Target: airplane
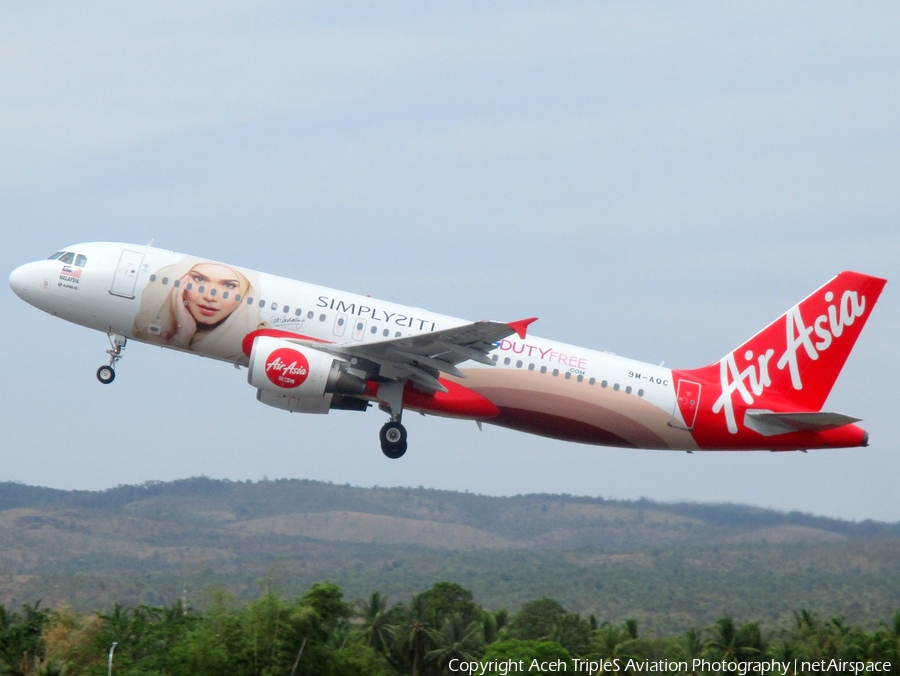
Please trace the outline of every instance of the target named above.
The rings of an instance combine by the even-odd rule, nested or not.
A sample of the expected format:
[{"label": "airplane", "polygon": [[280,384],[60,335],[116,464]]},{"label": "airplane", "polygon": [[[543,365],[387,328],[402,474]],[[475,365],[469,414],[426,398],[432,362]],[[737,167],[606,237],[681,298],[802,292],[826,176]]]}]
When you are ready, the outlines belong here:
[{"label": "airplane", "polygon": [[380,431],[381,450],[390,459],[400,458],[407,450],[407,432],[401,421],[404,410],[492,424],[556,439],[595,445],[668,450],[760,450],[779,451],[868,446],[868,433],[856,425],[858,418],[821,409],[885,285],[886,279],[843,271],[747,341],[707,367],[680,370],[539,338],[527,332],[535,317],[508,322],[469,321],[158,248],[123,243],[97,242],[71,245],[44,260],[24,264],[10,273],[9,285],[20,298],[51,315],[105,333],[110,340],[109,361],[95,372],[100,383],[112,384],[127,341],[134,340],[225,361],[247,369],[247,378],[261,403],[292,412],[325,414],[333,410],[365,411],[375,403],[388,417]]}]

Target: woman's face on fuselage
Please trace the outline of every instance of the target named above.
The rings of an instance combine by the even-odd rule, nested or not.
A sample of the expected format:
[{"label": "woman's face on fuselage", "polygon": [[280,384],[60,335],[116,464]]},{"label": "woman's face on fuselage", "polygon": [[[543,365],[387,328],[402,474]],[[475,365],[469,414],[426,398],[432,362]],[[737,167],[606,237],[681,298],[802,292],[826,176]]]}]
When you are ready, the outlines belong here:
[{"label": "woman's face on fuselage", "polygon": [[203,263],[194,266],[186,277],[191,288],[185,290],[184,297],[188,310],[199,327],[208,327],[218,324],[228,317],[237,307],[247,291],[248,283],[244,277],[230,268],[212,263]]}]

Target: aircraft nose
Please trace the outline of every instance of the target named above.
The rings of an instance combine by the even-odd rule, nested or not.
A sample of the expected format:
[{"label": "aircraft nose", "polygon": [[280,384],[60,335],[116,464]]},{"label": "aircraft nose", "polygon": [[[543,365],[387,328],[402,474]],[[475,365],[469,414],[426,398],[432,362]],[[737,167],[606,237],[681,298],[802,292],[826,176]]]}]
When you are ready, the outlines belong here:
[{"label": "aircraft nose", "polygon": [[9,280],[9,284],[14,293],[27,302],[30,302],[30,296],[38,288],[40,281],[40,275],[37,269],[39,263],[27,263],[16,268],[10,273]]}]

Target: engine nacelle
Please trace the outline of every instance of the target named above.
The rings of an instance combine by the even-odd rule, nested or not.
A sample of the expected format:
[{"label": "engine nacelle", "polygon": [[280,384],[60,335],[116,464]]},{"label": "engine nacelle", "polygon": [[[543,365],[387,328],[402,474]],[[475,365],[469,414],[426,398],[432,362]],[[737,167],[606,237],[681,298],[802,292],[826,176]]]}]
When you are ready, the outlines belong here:
[{"label": "engine nacelle", "polygon": [[258,400],[268,405],[295,412],[326,413],[333,407],[334,399],[340,401],[344,398],[332,395],[362,395],[365,390],[365,379],[348,372],[346,363],[320,351],[277,338],[262,336],[255,339],[249,361],[248,382],[258,389]]}]

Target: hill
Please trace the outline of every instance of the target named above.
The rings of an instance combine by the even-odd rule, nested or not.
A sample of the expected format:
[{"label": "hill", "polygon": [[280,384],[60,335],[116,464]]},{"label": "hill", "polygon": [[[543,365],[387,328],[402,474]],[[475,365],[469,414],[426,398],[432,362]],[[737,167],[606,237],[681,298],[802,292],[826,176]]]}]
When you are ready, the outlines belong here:
[{"label": "hill", "polygon": [[336,580],[352,599],[378,590],[400,601],[440,580],[454,581],[473,591],[486,607],[515,609],[525,601],[543,596],[557,597],[570,611],[595,614],[600,619],[638,618],[644,627],[667,631],[708,624],[721,615],[785,623],[795,609],[808,608],[826,616],[839,615],[866,627],[900,609],[900,524],[854,522],[734,505],[667,504],[555,495],[495,497],[418,488],[362,488],[302,480],[235,482],[195,478],[172,482],[118,487],[103,491],[66,491],[0,482],[0,602],[13,603],[42,599],[48,605],[67,603],[83,610],[103,608],[113,602],[163,604],[183,595],[201,605],[204,591],[215,584],[244,599],[257,595],[260,581],[269,576],[288,593],[300,593],[315,580]]}]

